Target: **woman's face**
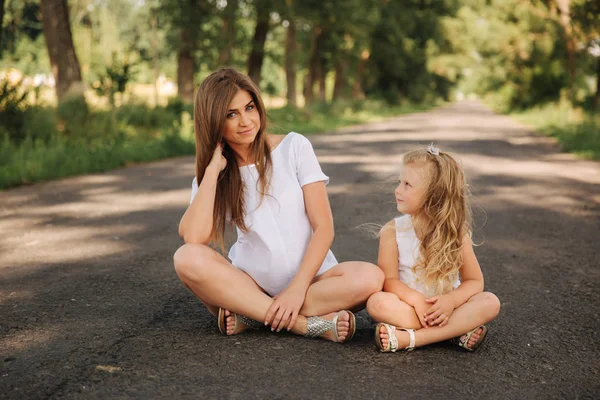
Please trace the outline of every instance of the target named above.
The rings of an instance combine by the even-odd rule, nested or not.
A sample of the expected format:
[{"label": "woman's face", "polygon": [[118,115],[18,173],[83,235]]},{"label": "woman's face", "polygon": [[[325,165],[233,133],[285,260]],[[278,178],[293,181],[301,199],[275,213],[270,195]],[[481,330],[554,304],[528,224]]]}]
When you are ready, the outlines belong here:
[{"label": "woman's face", "polygon": [[223,130],[223,139],[233,148],[241,146],[246,146],[252,143],[259,131],[261,124],[259,112],[253,99],[249,92],[245,90],[238,90],[229,105]]}]

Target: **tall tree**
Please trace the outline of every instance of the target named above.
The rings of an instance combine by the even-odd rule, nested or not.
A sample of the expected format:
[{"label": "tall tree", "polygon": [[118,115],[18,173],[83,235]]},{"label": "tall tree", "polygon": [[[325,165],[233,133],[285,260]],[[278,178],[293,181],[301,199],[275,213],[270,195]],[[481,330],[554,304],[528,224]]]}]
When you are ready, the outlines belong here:
[{"label": "tall tree", "polygon": [[247,63],[248,76],[258,85],[260,84],[262,66],[264,59],[264,52],[266,37],[269,30],[269,24],[271,5],[271,0],[256,0],[255,5],[257,17],[256,21],[256,25],[252,41],[251,50]]},{"label": "tall tree", "polygon": [[[82,80],[79,62],[74,48],[69,18],[69,12],[66,0],[42,0],[41,5],[43,20],[43,30],[51,64],[56,83],[56,93],[59,102],[63,101],[71,88],[76,84],[80,84]],[[83,97],[83,92],[77,95]]]},{"label": "tall tree", "polygon": [[1,45],[2,43],[3,21],[4,19],[5,2],[4,0],[0,0],[0,59],[2,56],[2,49],[3,49]]},{"label": "tall tree", "polygon": [[569,79],[569,97],[573,100],[575,79],[576,74],[575,67],[576,69],[575,60],[576,44],[573,35],[573,28],[571,22],[571,12],[570,7],[571,0],[556,0],[560,13],[559,22],[563,31],[564,41],[566,50],[567,68]]},{"label": "tall tree", "polygon": [[219,65],[224,66],[230,64],[232,60],[232,49],[235,44],[236,30],[236,14],[238,6],[238,0],[228,0],[226,6],[222,12],[221,43],[221,49],[219,54],[218,63]]},{"label": "tall tree", "polygon": [[286,96],[288,104],[295,106],[297,105],[296,80],[297,49],[296,30],[296,20],[292,13],[288,19],[288,25],[286,35],[285,69],[286,73],[287,92]]}]

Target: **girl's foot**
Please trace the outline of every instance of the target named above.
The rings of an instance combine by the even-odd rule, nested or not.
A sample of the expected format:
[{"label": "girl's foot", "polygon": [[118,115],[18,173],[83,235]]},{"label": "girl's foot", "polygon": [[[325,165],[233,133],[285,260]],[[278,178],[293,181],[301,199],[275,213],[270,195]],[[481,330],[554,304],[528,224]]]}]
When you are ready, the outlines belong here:
[{"label": "girl's foot", "polygon": [[[394,332],[395,335],[398,340],[398,349],[404,349],[409,346],[410,342],[410,337],[409,332],[402,330],[395,329]],[[382,323],[379,327],[379,336],[381,343],[381,349],[387,349],[389,340],[388,332],[385,326]]]},{"label": "girl's foot", "polygon": [[[337,325],[337,333],[339,342],[343,342],[349,336],[350,324],[350,316],[349,312],[345,311],[341,311],[338,317],[336,327]],[[330,331],[325,332],[321,337],[335,342],[335,336],[333,330],[328,330]],[[320,317],[327,320],[333,320],[333,319],[337,313],[331,313]]]},{"label": "girl's foot", "polygon": [[[409,345],[410,336],[408,332],[399,330],[395,330],[395,335],[398,340],[398,348],[400,349],[404,348]],[[472,333],[466,345],[466,349],[470,350],[479,342],[480,337],[483,333],[483,327],[479,327],[476,331]],[[381,348],[387,348],[388,343],[389,339],[387,331],[385,326],[381,325],[379,328],[381,344]]]},{"label": "girl's foot", "polygon": [[480,336],[483,332],[483,328],[480,327],[480,328],[475,331],[471,336],[468,341],[466,345],[468,349],[471,349],[479,340]]}]

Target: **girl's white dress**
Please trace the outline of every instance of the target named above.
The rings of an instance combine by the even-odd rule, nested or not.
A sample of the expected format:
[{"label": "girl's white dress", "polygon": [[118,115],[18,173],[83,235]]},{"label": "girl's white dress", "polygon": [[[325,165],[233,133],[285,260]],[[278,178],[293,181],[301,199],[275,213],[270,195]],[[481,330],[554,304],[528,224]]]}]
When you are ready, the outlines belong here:
[{"label": "girl's white dress", "polygon": [[[412,220],[410,215],[403,215],[403,216],[395,218],[396,240],[398,248],[399,258],[398,262],[399,268],[399,279],[409,287],[423,293],[426,297],[430,297],[434,296],[433,289],[428,290],[423,281],[412,271],[415,263],[419,256],[419,251],[420,241],[417,237],[412,225]],[[460,281],[457,275],[453,288],[455,289],[460,285]]]},{"label": "girl's white dress", "polygon": [[[286,136],[271,153],[272,161],[272,170],[271,187],[259,206],[260,196],[257,185],[258,175],[254,164],[239,168],[245,185],[246,216],[245,222],[249,232],[244,232],[237,228],[237,242],[230,248],[229,255],[232,265],[245,272],[263,289],[271,296],[278,294],[289,285],[299,269],[313,232],[305,207],[302,187],[307,184],[319,181],[329,182],[329,178],[322,172],[310,141],[298,133],[290,132]],[[321,274],[339,263],[329,249],[317,275]],[[197,181],[194,177],[190,204],[198,191]]]}]

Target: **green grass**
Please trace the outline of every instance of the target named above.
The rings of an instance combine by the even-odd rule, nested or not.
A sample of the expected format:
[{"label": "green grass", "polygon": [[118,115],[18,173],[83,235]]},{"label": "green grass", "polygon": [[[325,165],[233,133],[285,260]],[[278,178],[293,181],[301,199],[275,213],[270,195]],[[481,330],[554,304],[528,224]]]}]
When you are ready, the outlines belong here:
[{"label": "green grass", "polygon": [[[0,129],[0,189],[81,174],[107,171],[115,168],[133,163],[151,161],[169,157],[194,154],[195,148],[191,107],[174,102],[166,107],[150,108],[140,105],[126,105],[111,111],[96,111],[82,112],[74,120],[64,119],[64,115],[76,115],[77,109],[65,109],[58,112],[51,108],[29,108],[23,115],[21,127],[11,139],[8,131]],[[294,131],[304,134],[310,134],[331,131],[344,126],[379,120],[387,117],[425,110],[432,107],[409,105],[391,107],[376,101],[367,101],[329,105],[318,105],[305,109],[287,107],[268,110],[269,131],[275,133]]]},{"label": "green grass", "polygon": [[557,139],[564,151],[573,153],[584,159],[596,160],[600,160],[600,115],[584,111],[580,108],[574,108],[565,103],[560,104],[549,104],[544,106],[509,114],[521,122],[537,131]]}]

